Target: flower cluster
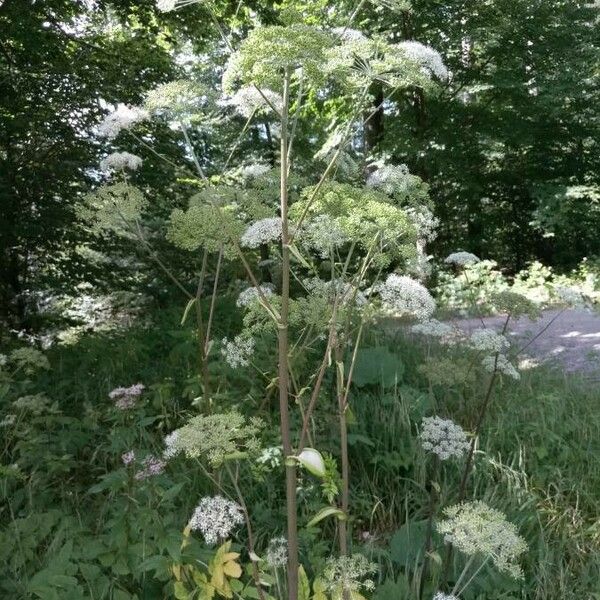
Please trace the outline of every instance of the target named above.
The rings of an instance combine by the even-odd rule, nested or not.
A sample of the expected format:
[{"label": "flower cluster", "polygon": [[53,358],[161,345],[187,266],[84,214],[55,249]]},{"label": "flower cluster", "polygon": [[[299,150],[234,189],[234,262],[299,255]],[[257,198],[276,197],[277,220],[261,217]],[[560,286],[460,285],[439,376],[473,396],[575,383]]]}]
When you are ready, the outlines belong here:
[{"label": "flower cluster", "polygon": [[144,384],[138,383],[127,388],[121,387],[116,388],[109,393],[109,398],[114,400],[116,408],[123,410],[132,409],[135,405],[137,400],[145,388]]},{"label": "flower cluster", "polygon": [[10,361],[17,370],[22,370],[29,375],[40,369],[48,370],[50,368],[50,364],[46,356],[40,351],[31,347],[22,347],[12,351],[9,356]]},{"label": "flower cluster", "polygon": [[488,354],[492,354],[499,353],[505,350],[510,346],[509,342],[505,336],[494,331],[494,330],[487,328],[480,328],[472,331],[470,338],[470,345],[474,350]]},{"label": "flower cluster", "polygon": [[377,565],[371,562],[363,554],[355,554],[350,556],[343,556],[328,559],[323,575],[323,578],[326,589],[337,597],[341,597],[344,592],[358,592],[363,589],[368,590],[374,590],[374,583],[372,579],[366,577],[377,572],[378,568]]},{"label": "flower cluster", "polygon": [[251,224],[246,230],[242,236],[240,242],[241,246],[254,249],[262,245],[279,240],[282,234],[282,222],[280,218],[276,217],[272,217],[259,220]]},{"label": "flower cluster", "polygon": [[235,108],[236,112],[247,119],[256,113],[263,114],[267,114],[274,110],[281,113],[283,102],[282,96],[268,89],[258,89],[253,86],[247,86],[239,89],[231,98],[227,103]]},{"label": "flower cluster", "polygon": [[480,259],[475,255],[471,253],[464,251],[460,251],[449,254],[444,261],[444,262],[448,264],[452,264],[458,266],[464,266],[474,264],[480,262]]},{"label": "flower cluster", "polygon": [[416,334],[441,339],[448,338],[453,335],[455,331],[452,326],[434,319],[429,319],[429,320],[418,323],[412,326],[411,331]]},{"label": "flower cluster", "polygon": [[460,600],[458,597],[452,594],[446,594],[442,592],[436,592],[432,600]]},{"label": "flower cluster", "polygon": [[254,163],[252,164],[246,165],[240,168],[239,171],[240,176],[245,179],[251,179],[260,177],[268,173],[272,170],[272,167],[266,164],[262,163]]},{"label": "flower cluster", "polygon": [[435,310],[436,306],[435,302],[429,292],[423,285],[407,276],[402,276],[395,274],[390,274],[384,284],[379,286],[378,288],[384,307],[393,312],[402,315],[410,315],[422,320],[428,319]]},{"label": "flower cluster", "polygon": [[451,420],[446,420],[436,416],[423,418],[420,436],[423,449],[431,452],[437,455],[443,461],[452,458],[460,458],[466,453],[469,448],[469,443],[466,435],[463,429]]},{"label": "flower cluster", "polygon": [[141,191],[135,187],[123,182],[111,185],[102,186],[92,194],[87,195],[84,202],[78,209],[78,214],[81,219],[87,222],[97,231],[111,230],[118,232],[122,232],[132,228],[134,224],[140,217],[143,210],[147,205],[147,201]]},{"label": "flower cluster", "polygon": [[270,540],[266,552],[265,558],[268,565],[272,568],[282,568],[287,564],[288,556],[288,548],[287,539],[284,537],[278,537]]},{"label": "flower cluster", "polygon": [[196,83],[185,79],[180,79],[164,84],[158,86],[147,94],[145,102],[145,107],[149,113],[162,115],[179,120],[187,120],[199,112],[205,103],[206,99],[206,91]]},{"label": "flower cluster", "polygon": [[152,455],[149,455],[142,460],[142,469],[136,472],[134,476],[135,480],[143,480],[162,474],[166,466],[166,461]]},{"label": "flower cluster", "polygon": [[439,219],[432,213],[430,209],[425,206],[421,206],[417,208],[411,207],[406,209],[406,213],[417,231],[417,235],[419,238],[429,242],[433,241],[438,236],[436,231],[440,223]]},{"label": "flower cluster", "polygon": [[157,0],[156,3],[158,10],[162,12],[170,12],[180,8],[200,2],[202,0]]},{"label": "flower cluster", "polygon": [[422,68],[441,80],[446,80],[449,76],[449,72],[439,52],[430,47],[418,42],[409,40],[401,42],[395,46],[403,50],[410,59],[419,64]]},{"label": "flower cluster", "polygon": [[[255,286],[251,286],[241,292],[238,297],[235,305],[240,308],[249,306],[260,300],[260,296]],[[274,295],[274,286],[269,283],[259,285],[263,296],[268,297]]]},{"label": "flower cluster", "polygon": [[97,131],[99,136],[111,139],[115,139],[121,131],[129,129],[138,123],[142,122],[149,119],[149,112],[138,107],[131,107],[124,104],[118,104],[115,110],[104,118],[103,122],[99,125]]},{"label": "flower cluster", "polygon": [[176,430],[166,438],[167,445],[166,452],[169,459],[183,452],[188,458],[205,458],[214,467],[220,466],[228,457],[237,456],[242,452],[254,452],[258,450],[259,444],[256,436],[264,425],[263,421],[257,418],[252,418],[248,420],[237,412],[195,416],[184,426]]},{"label": "flower cluster", "polygon": [[332,249],[340,247],[348,241],[348,237],[334,218],[326,214],[322,214],[316,216],[307,223],[306,223],[301,232],[301,241],[305,246],[314,250],[318,253],[320,257],[325,259],[330,257],[330,253]]},{"label": "flower cluster", "polygon": [[313,296],[326,299],[328,303],[333,303],[336,299],[338,304],[343,306],[351,303],[359,307],[367,304],[367,298],[365,294],[355,286],[348,282],[337,280],[327,281],[316,277],[314,278],[306,279],[302,282],[305,287]]},{"label": "flower cluster", "polygon": [[50,405],[51,400],[43,393],[37,393],[39,394],[21,396],[12,403],[13,408],[17,411],[30,412],[38,416],[52,409]]},{"label": "flower cluster", "polygon": [[501,373],[516,380],[520,379],[520,374],[516,368],[508,359],[504,354],[499,354],[496,356],[486,356],[482,361],[482,365],[486,371],[492,373],[496,371]]},{"label": "flower cluster", "polygon": [[405,190],[408,185],[408,179],[410,175],[408,167],[404,164],[398,165],[392,165],[382,164],[367,177],[367,186],[379,189],[389,195],[393,195],[399,191]]},{"label": "flower cluster", "polygon": [[139,156],[126,152],[116,152],[110,154],[100,162],[100,169],[103,171],[116,170],[118,171],[128,169],[134,171],[141,167],[143,161]]},{"label": "flower cluster", "polygon": [[318,85],[324,81],[325,50],[333,44],[333,37],[315,27],[301,24],[295,24],[288,26],[263,26],[253,29],[242,43],[238,51],[231,56],[223,76],[223,88],[227,93],[234,89],[237,83],[244,85],[250,84],[278,91],[282,86],[281,73],[286,69],[296,70],[301,65],[304,82]]},{"label": "flower cluster", "polygon": [[257,463],[268,467],[273,469],[280,466],[282,462],[282,458],[283,454],[281,447],[274,446],[263,449],[263,450],[256,460]]},{"label": "flower cluster", "polygon": [[200,531],[204,538],[207,544],[211,545],[215,544],[220,540],[226,539],[236,526],[242,524],[244,521],[243,511],[240,505],[219,495],[212,497],[203,497],[195,510],[188,524],[189,528],[193,531]]},{"label": "flower cluster", "polygon": [[222,343],[221,353],[228,365],[232,368],[244,367],[250,365],[250,359],[254,353],[255,343],[254,338],[242,334],[238,335],[231,341],[226,338],[223,338]]},{"label": "flower cluster", "polygon": [[121,460],[124,466],[129,466],[134,463],[136,457],[135,456],[135,451],[131,450],[127,452],[126,452],[121,455]]},{"label": "flower cluster", "polygon": [[447,519],[436,524],[438,532],[443,535],[446,542],[450,543],[460,551],[469,556],[480,555],[485,559],[489,558],[500,571],[508,574],[515,578],[522,578],[522,571],[517,558],[527,550],[527,545],[513,524],[507,521],[503,514],[480,501],[475,501],[456,505],[443,510]]}]

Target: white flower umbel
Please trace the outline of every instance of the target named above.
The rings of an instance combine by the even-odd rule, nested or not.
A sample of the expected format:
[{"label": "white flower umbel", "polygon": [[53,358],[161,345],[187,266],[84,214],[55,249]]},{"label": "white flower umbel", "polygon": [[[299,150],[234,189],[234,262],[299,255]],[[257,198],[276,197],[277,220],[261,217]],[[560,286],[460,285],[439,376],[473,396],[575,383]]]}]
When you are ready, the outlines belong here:
[{"label": "white flower umbel", "polygon": [[441,80],[446,80],[449,76],[449,72],[439,52],[430,47],[415,41],[403,41],[396,45],[401,48],[410,59],[418,63],[429,73]]},{"label": "white flower umbel", "polygon": [[442,592],[436,592],[432,600],[461,600],[458,598],[459,597],[452,594],[446,594]]},{"label": "white flower umbel", "polygon": [[417,208],[407,208],[406,213],[410,220],[416,228],[418,238],[428,241],[433,241],[438,236],[436,231],[440,223],[439,219],[432,213],[430,209],[425,206],[422,206]]},{"label": "white flower umbel", "polygon": [[423,285],[409,277],[395,274],[390,274],[384,284],[378,287],[379,291],[384,307],[392,312],[402,315],[410,315],[422,320],[428,319],[435,310],[436,306],[435,302],[429,292]]},{"label": "white flower umbel", "polygon": [[244,517],[242,509],[240,505],[218,495],[213,497],[203,497],[196,508],[188,524],[189,528],[193,531],[200,531],[207,544],[214,545],[220,540],[226,539],[234,529],[237,526],[244,522]]},{"label": "white flower umbel", "polygon": [[142,163],[142,158],[133,154],[126,152],[116,152],[110,154],[100,162],[100,169],[103,171],[107,171],[112,170],[119,171],[128,169],[134,171],[141,167]]},{"label": "white flower umbel", "polygon": [[116,110],[110,114],[106,116],[102,123],[98,126],[97,133],[102,137],[113,139],[123,130],[129,129],[138,123],[149,119],[150,115],[146,110],[136,107],[131,107],[124,104],[118,104]]},{"label": "white flower umbel", "polygon": [[288,548],[287,539],[284,537],[278,537],[270,540],[266,552],[266,563],[272,568],[281,568],[286,566],[288,558]]},{"label": "white flower umbel", "polygon": [[471,253],[464,251],[460,251],[449,254],[444,261],[444,262],[448,264],[452,264],[458,266],[464,266],[474,264],[480,262],[480,258]]},{"label": "white flower umbel", "polygon": [[157,9],[162,12],[170,12],[186,6],[198,3],[203,0],[157,0],[156,3]]},{"label": "white flower umbel", "polygon": [[116,408],[123,410],[127,410],[133,408],[135,405],[137,400],[145,388],[144,384],[138,383],[127,388],[123,387],[119,387],[113,390],[109,394],[109,398],[114,400]]},{"label": "white flower umbel", "polygon": [[327,590],[332,593],[334,598],[341,598],[346,591],[351,596],[363,589],[368,590],[373,590],[375,586],[374,581],[370,578],[364,579],[368,576],[377,572],[378,568],[376,564],[372,563],[362,554],[355,554],[351,556],[341,556],[337,558],[330,558],[327,562],[326,567],[323,573],[323,579]]},{"label": "white flower umbel", "polygon": [[468,450],[470,445],[463,429],[451,420],[446,420],[435,416],[423,418],[421,433],[419,435],[423,449],[436,455],[443,461],[453,458],[461,458]]},{"label": "white flower umbel", "polygon": [[282,224],[281,219],[277,217],[267,218],[255,222],[249,226],[242,236],[240,242],[241,246],[255,249],[262,245],[277,241],[281,238],[282,230]]},{"label": "white flower umbel", "polygon": [[230,367],[235,368],[244,367],[250,365],[250,359],[254,352],[255,342],[253,338],[242,335],[238,335],[231,342],[227,338],[223,338],[222,343],[221,353]]},{"label": "white flower umbel", "polygon": [[437,524],[437,531],[443,535],[446,542],[451,544],[460,551],[469,556],[479,555],[484,559],[490,559],[500,571],[508,574],[515,578],[523,578],[522,570],[517,561],[522,554],[527,550],[527,543],[519,536],[516,528],[512,523],[508,522],[503,514],[480,501],[460,503],[444,510],[446,520]]},{"label": "white flower umbel", "polygon": [[256,178],[260,177],[271,171],[272,167],[269,165],[262,163],[254,163],[241,167],[239,170],[240,175],[245,179],[249,179]]},{"label": "white flower umbel", "polygon": [[305,246],[314,250],[318,253],[321,258],[329,258],[332,250],[341,246],[348,241],[348,237],[341,228],[336,220],[328,215],[324,214],[315,217],[309,221],[301,231],[300,239]]},{"label": "white flower umbel", "polygon": [[178,438],[179,434],[177,429],[169,434],[164,438],[165,448],[163,452],[163,457],[165,460],[169,460],[173,458],[179,454],[182,450],[181,446],[178,445]]},{"label": "white flower umbel", "polygon": [[366,41],[367,37],[361,32],[355,29],[348,28],[342,27],[331,28],[331,33],[337,37],[343,42],[347,42]]},{"label": "white flower umbel", "polygon": [[[244,290],[240,293],[236,302],[236,306],[240,308],[249,306],[260,301],[260,297],[256,287],[251,286]],[[262,296],[269,297],[274,295],[274,286],[269,283],[259,285]]]},{"label": "white flower umbel", "polygon": [[508,348],[510,344],[506,337],[488,328],[480,328],[472,331],[470,338],[470,344],[473,349],[479,352],[494,354],[497,353],[502,352]]},{"label": "white flower umbel", "polygon": [[411,331],[416,334],[441,339],[450,336],[454,333],[453,327],[445,323],[443,323],[435,319],[432,319],[416,324],[411,327]]},{"label": "white flower umbel", "polygon": [[282,111],[283,101],[281,96],[272,90],[266,89],[259,90],[251,86],[240,88],[227,103],[235,108],[236,112],[247,119],[256,113],[272,112],[274,108],[278,112]]},{"label": "white flower umbel", "polygon": [[516,368],[508,359],[505,355],[501,354],[495,356],[487,356],[483,358],[482,365],[486,371],[492,373],[496,371],[501,373],[516,380],[519,380],[521,376]]},{"label": "white flower umbel", "polygon": [[408,168],[405,164],[397,165],[392,165],[380,164],[376,170],[369,174],[366,183],[368,187],[372,187],[380,190],[390,195],[404,191],[408,189],[410,172]]}]

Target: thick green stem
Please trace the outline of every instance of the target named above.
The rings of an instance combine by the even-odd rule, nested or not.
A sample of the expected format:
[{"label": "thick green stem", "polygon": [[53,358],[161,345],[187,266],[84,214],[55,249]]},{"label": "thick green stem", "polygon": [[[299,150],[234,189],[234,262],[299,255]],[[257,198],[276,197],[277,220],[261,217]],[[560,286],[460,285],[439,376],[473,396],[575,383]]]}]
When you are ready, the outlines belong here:
[{"label": "thick green stem", "polygon": [[[280,319],[278,325],[278,363],[279,397],[282,444],[286,458],[293,455],[289,414],[289,374],[288,363],[289,341],[290,260],[288,220],[288,128],[291,72],[286,68],[284,80],[283,106],[281,117],[281,140],[280,157],[281,165],[280,208],[282,224],[282,262]],[[288,559],[288,600],[298,600],[298,570],[299,566],[298,545],[296,485],[297,481],[296,465],[290,460],[286,465],[286,492]]]}]

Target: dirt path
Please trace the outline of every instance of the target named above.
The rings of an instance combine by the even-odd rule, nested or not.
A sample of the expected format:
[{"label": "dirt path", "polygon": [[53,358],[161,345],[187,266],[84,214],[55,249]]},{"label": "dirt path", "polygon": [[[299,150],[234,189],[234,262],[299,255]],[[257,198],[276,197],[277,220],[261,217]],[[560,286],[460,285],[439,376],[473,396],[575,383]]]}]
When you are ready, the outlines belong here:
[{"label": "dirt path", "polygon": [[[544,330],[525,350],[523,355],[539,362],[552,362],[560,364],[567,372],[583,372],[600,376],[600,313],[581,309],[567,309],[563,311],[557,310],[546,310],[538,321],[532,321],[525,317],[513,322],[510,328],[510,337],[523,346],[537,334]],[[455,326],[467,331],[482,326],[480,319],[455,320]],[[485,317],[483,321],[488,326],[500,331],[504,323],[504,317]]]}]

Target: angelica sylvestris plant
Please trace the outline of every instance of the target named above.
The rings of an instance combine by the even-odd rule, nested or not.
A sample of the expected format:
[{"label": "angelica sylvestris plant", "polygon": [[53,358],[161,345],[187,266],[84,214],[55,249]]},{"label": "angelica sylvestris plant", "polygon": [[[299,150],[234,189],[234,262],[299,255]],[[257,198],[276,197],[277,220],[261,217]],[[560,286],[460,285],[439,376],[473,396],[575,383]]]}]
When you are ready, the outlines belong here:
[{"label": "angelica sylvestris plant", "polygon": [[[148,92],[143,108],[121,106],[101,124],[100,133],[117,142],[151,119],[161,120],[179,133],[188,168],[182,167],[193,190],[186,208],[174,208],[164,231],[166,239],[193,259],[202,257],[194,287],[179,279],[155,251],[144,227],[144,212],[149,208],[143,192],[131,184],[132,173],[139,168],[141,159],[122,151],[105,158],[102,166],[113,179],[92,194],[81,216],[97,234],[110,231],[136,238],[188,301],[182,321],[195,313],[202,389],[201,413],[167,435],[162,461],[168,468],[185,459],[198,468],[215,492],[201,499],[184,531],[183,549],[190,547],[195,533],[210,547],[220,544],[209,563],[174,564],[176,597],[242,595],[240,554],[230,549],[235,534],[245,543],[253,597],[267,598],[264,568],[278,573],[285,561],[286,582],[277,581],[277,594],[295,600],[307,590],[306,571],[299,561],[298,529],[305,525],[335,526],[338,549],[330,548],[332,557],[313,584],[313,590],[336,600],[371,592],[376,565],[353,551],[348,422],[351,417],[351,386],[364,332],[375,320],[391,316],[418,323],[414,332],[446,338],[452,334],[433,318],[437,303],[420,280],[427,271],[425,244],[434,238],[437,223],[430,206],[427,185],[405,167],[377,159],[361,177],[343,181],[342,157],[350,157],[356,164],[368,162],[350,143],[373,116],[370,91],[374,82],[384,87],[386,103],[400,90],[417,87],[425,93],[451,76],[438,52],[416,41],[391,42],[381,36],[370,38],[351,27],[364,2],[360,2],[339,27],[319,27],[281,16],[286,25],[258,25],[236,46],[219,25],[229,56],[223,72],[221,90],[211,90],[193,81],[175,80]],[[217,355],[235,371],[255,367],[265,379],[265,391],[278,390],[279,446],[275,446],[285,472],[286,534],[268,543],[261,557],[241,482],[249,462],[265,465],[259,441],[265,425],[261,419],[244,415],[243,405],[234,410],[216,409],[208,361]],[[348,107],[348,119],[331,127],[333,133],[301,175],[295,158],[299,127],[309,128],[303,112],[306,99],[340,95]],[[235,303],[242,314],[243,329],[231,338],[213,339],[213,324],[224,264],[245,274],[246,282]],[[459,426],[435,417],[423,423],[422,445],[440,460],[472,458],[472,446]],[[194,130],[221,119],[240,120],[240,135],[223,164],[218,166],[196,150]],[[318,450],[319,414],[329,377],[334,383],[341,474],[337,485],[336,461]],[[311,520],[301,521],[297,503],[298,470],[321,481],[327,503]],[[508,373],[503,336],[474,332],[469,348],[483,361],[493,356],[493,374]],[[279,144],[269,157],[238,161],[238,144],[252,130]],[[157,10],[168,13],[196,3],[218,24],[211,3],[192,0],[158,0]],[[271,366],[256,368],[253,355],[259,344],[276,349]],[[135,404],[136,393],[125,390],[114,399],[126,408]],[[295,368],[317,355],[308,378]],[[202,295],[210,277],[211,287],[208,305]],[[163,158],[153,151],[152,160]]]}]

